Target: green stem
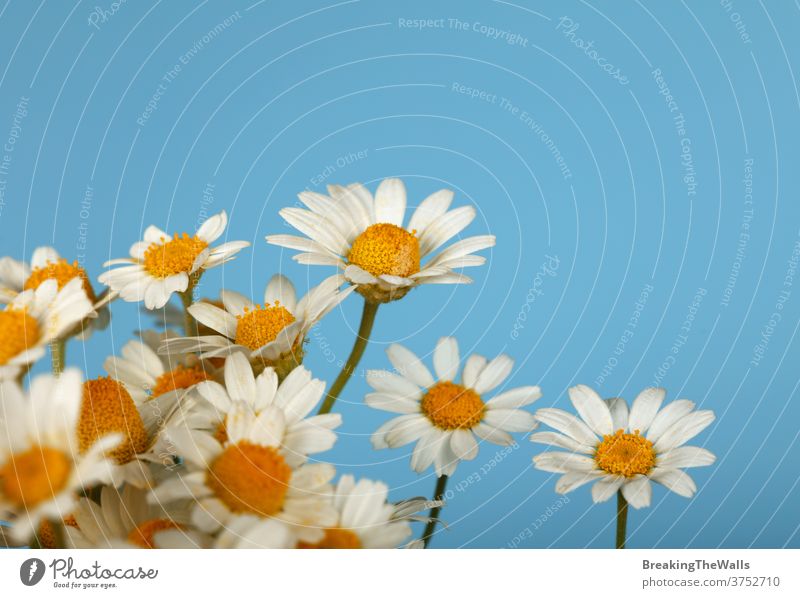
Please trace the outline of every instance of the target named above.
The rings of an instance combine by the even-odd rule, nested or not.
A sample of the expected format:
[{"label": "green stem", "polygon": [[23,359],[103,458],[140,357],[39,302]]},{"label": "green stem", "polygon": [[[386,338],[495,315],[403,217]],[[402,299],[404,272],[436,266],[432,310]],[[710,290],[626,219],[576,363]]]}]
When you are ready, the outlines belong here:
[{"label": "green stem", "polygon": [[620,489],[617,493],[617,515],[616,538],[616,549],[624,549],[626,542],[627,517],[628,513],[628,504]]},{"label": "green stem", "polygon": [[196,336],[198,333],[197,322],[190,313],[188,308],[194,303],[194,284],[190,283],[186,290],[186,291],[179,293],[184,310],[184,331],[186,336],[189,337]]},{"label": "green stem", "polygon": [[51,360],[51,365],[52,371],[55,376],[59,376],[63,371],[65,367],[66,349],[66,339],[61,339],[50,342]]},{"label": "green stem", "polygon": [[345,364],[330,389],[323,403],[317,414],[326,414],[331,412],[335,402],[341,393],[357,366],[362,357],[367,345],[375,319],[379,304],[370,302],[365,300],[360,324],[356,339],[350,354]]},{"label": "green stem", "polygon": [[[434,533],[436,525],[438,521],[438,516],[442,507],[440,505],[432,508],[430,512],[430,518],[427,523],[421,538],[423,542],[424,548],[427,548]],[[434,500],[439,501],[443,501],[445,492],[446,485],[448,480],[448,476],[442,475],[437,480],[437,481],[434,493]]]}]

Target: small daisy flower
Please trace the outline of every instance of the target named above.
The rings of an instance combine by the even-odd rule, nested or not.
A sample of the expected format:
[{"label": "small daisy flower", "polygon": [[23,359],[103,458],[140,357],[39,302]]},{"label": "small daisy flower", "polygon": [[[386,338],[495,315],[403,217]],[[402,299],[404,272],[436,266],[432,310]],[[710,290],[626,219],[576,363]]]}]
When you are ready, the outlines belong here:
[{"label": "small daisy flower", "polygon": [[306,296],[297,302],[295,287],[287,278],[281,275],[274,275],[266,286],[263,305],[252,303],[241,294],[227,290],[220,292],[224,309],[205,301],[195,303],[189,307],[189,313],[202,325],[217,332],[213,335],[168,339],[161,348],[161,352],[199,352],[202,359],[227,356],[233,352],[243,352],[252,363],[276,367],[282,374],[301,362],[303,354],[302,343],[309,330],[352,292],[353,288],[338,291],[343,281],[340,276],[332,276],[310,290]]},{"label": "small daisy flower", "polygon": [[83,289],[81,278],[74,278],[59,289],[58,282],[54,279],[45,280],[35,288],[22,291],[0,312],[0,380],[16,377],[44,355],[46,346],[54,341],[61,339],[86,318],[94,316],[92,305]]},{"label": "small daisy flower", "polygon": [[330,492],[329,482],[336,473],[332,465],[320,463],[291,468],[280,445],[283,437],[280,420],[270,408],[257,415],[241,400],[226,419],[226,442],[220,443],[211,433],[186,429],[174,430],[171,438],[179,455],[184,459],[186,471],[164,481],[153,490],[149,500],[164,502],[183,499],[194,499],[192,523],[199,531],[211,534],[234,525],[238,517],[249,516],[272,520],[289,527],[289,531],[303,541],[317,542],[322,535],[320,529],[335,524],[336,512],[327,497]]},{"label": "small daisy flower", "polygon": [[84,290],[96,313],[96,317],[87,318],[84,329],[78,336],[82,338],[88,337],[92,331],[105,329],[109,323],[110,315],[107,305],[112,296],[107,293],[100,298],[96,295],[86,272],[76,260],[69,264],[53,247],[43,246],[34,250],[30,265],[15,260],[9,257],[0,258],[0,303],[9,303],[22,291],[38,288],[45,280],[56,279],[59,291],[70,281],[76,278],[80,279]]},{"label": "small daisy flower", "polygon": [[83,451],[78,451],[79,440],[76,431],[81,401],[81,375],[78,370],[67,369],[57,378],[49,374],[34,377],[27,394],[13,381],[0,382],[0,513],[13,513],[11,535],[15,541],[29,541],[44,519],[63,519],[75,508],[77,492],[109,479],[110,465],[104,454],[120,441],[118,433],[99,437]]},{"label": "small daisy flower", "polygon": [[155,226],[148,227],[145,231],[143,240],[134,244],[130,250],[130,258],[113,259],[105,263],[104,267],[123,265],[100,275],[99,281],[108,286],[124,300],[130,302],[138,302],[143,300],[147,309],[160,309],[166,305],[173,293],[183,293],[193,286],[203,271],[220,265],[230,260],[250,243],[243,241],[233,241],[214,247],[210,245],[222,236],[227,225],[227,216],[224,210],[205,221],[193,236],[186,234],[170,236]]},{"label": "small daisy flower", "polygon": [[428,501],[424,499],[412,499],[396,504],[388,503],[388,487],[385,483],[364,479],[355,482],[353,475],[342,476],[333,493],[332,500],[338,514],[337,522],[332,526],[325,528],[323,537],[319,542],[313,543],[299,542],[298,548],[346,549],[395,548],[411,535],[409,520],[428,520],[417,516],[417,512],[442,504],[437,501]]},{"label": "small daisy flower", "polygon": [[358,285],[358,290],[369,302],[380,303],[400,299],[412,288],[421,284],[455,284],[472,282],[469,278],[455,271],[462,268],[484,264],[485,258],[472,254],[495,244],[495,237],[491,235],[469,237],[434,255],[437,250],[467,227],[475,217],[475,210],[471,205],[449,210],[453,197],[453,191],[441,190],[427,197],[417,208],[404,229],[407,202],[405,185],[401,180],[393,178],[382,181],[374,196],[362,185],[328,186],[330,197],[308,191],[299,194],[299,199],[309,209],[285,208],[280,211],[282,217],[306,237],[280,234],[265,237],[268,243],[303,252],[293,257],[299,264],[334,265],[342,269],[347,280]]},{"label": "small daisy flower", "polygon": [[528,432],[536,426],[534,415],[519,409],[536,401],[542,395],[538,386],[525,386],[506,391],[486,401],[484,396],[502,384],[511,372],[513,360],[504,354],[490,361],[476,353],[467,359],[460,382],[456,382],[460,361],[458,344],[454,338],[444,337],[437,343],[433,358],[436,378],[413,352],[398,344],[392,344],[386,352],[397,373],[371,370],[367,372],[367,382],[376,392],[366,395],[365,402],[372,407],[401,415],[380,427],[371,437],[374,448],[396,448],[416,441],[410,467],[420,473],[433,463],[438,476],[453,474],[459,461],[475,459],[478,449],[476,438],[503,445],[514,443],[508,432]]},{"label": "small daisy flower", "polygon": [[309,455],[332,449],[337,437],[334,431],[342,422],[340,414],[327,414],[308,417],[320,401],[325,389],[325,382],[314,378],[304,366],[297,366],[279,385],[278,376],[272,368],[267,368],[256,377],[244,353],[236,353],[226,360],[224,370],[224,386],[214,381],[205,381],[196,386],[193,393],[198,398],[184,407],[181,414],[164,433],[167,438],[176,427],[185,427],[210,433],[223,444],[227,439],[227,421],[229,416],[236,417],[237,407],[241,402],[247,405],[257,417],[262,415],[269,420],[276,438],[280,444],[283,457],[290,467],[297,467],[306,461]]},{"label": "small daisy flower", "polygon": [[556,491],[563,494],[571,491],[586,483],[593,482],[592,495],[594,502],[604,502],[620,491],[629,504],[635,508],[650,506],[652,493],[651,480],[661,484],[681,496],[690,497],[697,491],[694,481],[681,468],[712,465],[716,457],[705,448],[683,445],[715,420],[712,410],[694,411],[695,404],[688,400],[677,400],[660,409],[666,393],[663,388],[648,388],[638,395],[629,412],[627,404],[622,398],[602,399],[591,387],[579,385],[569,389],[569,397],[580,418],[560,409],[546,408],[537,411],[536,418],[557,431],[536,433],[530,436],[531,441],[557,447],[568,451],[545,452],[534,457],[534,464],[539,470],[563,474],[556,483]]}]

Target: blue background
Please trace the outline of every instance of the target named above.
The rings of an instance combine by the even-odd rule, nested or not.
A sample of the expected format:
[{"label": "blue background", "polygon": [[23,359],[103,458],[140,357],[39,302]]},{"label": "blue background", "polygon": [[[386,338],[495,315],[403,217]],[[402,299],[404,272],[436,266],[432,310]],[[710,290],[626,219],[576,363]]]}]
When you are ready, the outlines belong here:
[{"label": "blue background", "polygon": [[[325,183],[361,181],[373,189],[383,177],[400,176],[407,182],[412,206],[442,186],[456,190],[455,205],[476,205],[478,216],[466,233],[497,235],[497,244],[471,286],[422,288],[379,311],[375,335],[362,363],[365,368],[386,368],[385,345],[399,340],[427,358],[440,335],[456,335],[465,353],[508,353],[518,361],[510,385],[541,384],[545,396],[535,405],[569,407],[565,390],[575,383],[589,383],[606,396],[633,398],[641,388],[657,383],[718,413],[718,420],[696,440],[719,455],[716,466],[692,471],[700,490],[691,502],[656,486],[652,508],[630,515],[630,547],[799,547],[798,332],[800,293],[786,278],[799,236],[798,174],[798,7],[789,2],[403,2],[126,2],[101,19],[96,7],[110,11],[111,1],[87,3],[10,1],[0,7],[0,140],[17,133],[3,181],[0,253],[27,260],[35,246],[48,243],[83,262],[95,280],[105,259],[124,256],[148,224],[190,233],[204,216],[224,208],[232,218],[227,237],[254,243],[236,261],[203,277],[202,294],[213,297],[223,285],[259,298],[270,275],[285,271],[303,291],[330,273],[329,269],[301,267],[262,237],[289,230],[276,213],[304,189],[323,191]],[[438,547],[610,547],[613,534],[613,502],[594,506],[585,487],[562,499],[552,491],[556,477],[532,469],[531,456],[542,449],[521,438],[510,452],[485,444],[476,460],[458,467],[444,515],[450,529],[433,540]],[[432,472],[417,477],[408,466],[410,448],[375,452],[368,435],[390,415],[365,407],[363,370],[352,381],[337,406],[345,419],[336,449],[323,455],[345,472],[387,480],[395,499],[432,492]],[[306,362],[316,375],[331,382],[351,345],[362,302],[354,296],[313,332]],[[135,329],[149,324],[135,304],[114,303],[112,326],[86,343],[71,343],[67,361],[99,376],[103,357],[120,349]],[[623,85],[575,43],[580,37],[627,79]],[[678,108],[671,113],[653,72],[659,68]],[[402,26],[400,19],[444,19],[423,30]],[[137,123],[161,83],[164,87],[149,118]],[[482,100],[454,90],[455,83],[486,92]],[[519,37],[493,39],[481,32],[484,25]],[[752,204],[747,194],[745,161],[752,159]],[[559,261],[552,274],[537,275],[549,255]],[[19,101],[26,98],[27,114],[14,120]],[[178,63],[182,70],[167,84],[163,78]],[[676,130],[675,114],[685,117],[685,131]],[[636,307],[643,289],[651,288],[643,306]],[[316,177],[332,166],[323,184]]]}]

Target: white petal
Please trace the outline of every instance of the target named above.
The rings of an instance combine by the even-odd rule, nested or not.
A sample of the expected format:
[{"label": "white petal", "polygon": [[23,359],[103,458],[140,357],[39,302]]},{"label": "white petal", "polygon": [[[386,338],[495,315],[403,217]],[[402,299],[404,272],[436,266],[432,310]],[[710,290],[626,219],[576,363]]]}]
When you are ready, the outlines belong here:
[{"label": "white petal", "polygon": [[483,394],[491,391],[502,383],[509,376],[514,364],[514,360],[507,355],[503,354],[495,358],[486,365],[478,377],[473,388],[479,394]]},{"label": "white petal", "polygon": [[188,308],[189,313],[200,323],[214,330],[227,337],[232,339],[236,337],[237,322],[236,317],[226,311],[208,303],[202,302],[196,302]]},{"label": "white petal", "polygon": [[221,212],[208,218],[197,231],[196,236],[207,244],[210,244],[217,240],[223,233],[227,224],[227,214],[223,209]]},{"label": "white petal", "polygon": [[603,399],[592,389],[585,385],[578,385],[569,389],[569,397],[582,419],[586,422],[590,429],[600,436],[602,436],[613,433],[613,425],[611,415],[607,405]]},{"label": "white petal", "polygon": [[566,494],[594,480],[598,479],[599,473],[597,472],[586,472],[581,471],[577,472],[567,472],[560,476],[556,483],[555,491],[560,494]]},{"label": "white petal", "polygon": [[454,380],[457,374],[460,361],[458,344],[455,338],[451,337],[443,337],[437,343],[434,353],[433,360],[435,373],[439,380],[450,381]]},{"label": "white petal", "polygon": [[592,498],[595,503],[599,503],[607,501],[617,492],[624,482],[624,478],[615,476],[604,476],[595,483],[592,488]]},{"label": "white petal", "polygon": [[420,388],[415,384],[406,378],[389,371],[381,370],[368,370],[366,377],[367,383],[375,390],[382,393],[413,400],[419,400],[422,395]]},{"label": "white petal", "polygon": [[657,467],[662,468],[676,468],[707,466],[713,464],[716,459],[714,454],[704,448],[692,446],[681,446],[659,455],[657,459]]},{"label": "white petal", "polygon": [[537,421],[533,414],[521,410],[513,409],[492,409],[486,411],[483,418],[484,422],[490,425],[508,432],[528,432],[536,427]]},{"label": "white petal", "polygon": [[252,406],[255,401],[256,389],[255,378],[250,364],[246,356],[242,353],[235,353],[226,359],[224,369],[224,373],[225,385],[229,395],[232,399],[246,402]]},{"label": "white petal", "polygon": [[651,479],[679,495],[690,499],[696,491],[696,485],[691,476],[678,469],[667,469],[658,467],[651,475]]},{"label": "white petal", "polygon": [[452,191],[447,189],[442,189],[430,195],[421,202],[414,212],[408,226],[408,231],[415,231],[418,237],[424,232],[428,225],[446,212],[450,206],[454,195]]},{"label": "white petal", "polygon": [[713,411],[707,410],[702,410],[691,413],[678,421],[668,428],[653,446],[657,453],[662,453],[674,448],[680,446],[701,432],[713,422],[715,418]]},{"label": "white petal", "polygon": [[468,388],[474,388],[479,376],[485,367],[487,362],[486,358],[477,354],[473,354],[468,357],[462,375],[463,384]]},{"label": "white petal", "polygon": [[665,389],[656,387],[643,390],[634,401],[629,416],[629,428],[631,432],[639,431],[640,434],[644,435],[650,426],[660,407],[666,394]]},{"label": "white petal", "polygon": [[264,304],[271,305],[277,301],[286,308],[289,312],[294,313],[297,302],[295,287],[288,278],[279,274],[275,274],[270,280],[265,290],[264,297]]},{"label": "white petal", "polygon": [[399,344],[392,344],[387,350],[388,357],[394,368],[402,375],[421,387],[428,388],[434,385],[435,381],[429,370],[414,353],[405,347]]},{"label": "white petal", "polygon": [[243,316],[247,311],[251,311],[255,309],[254,304],[247,298],[243,295],[237,292],[225,289],[220,291],[220,298],[226,311],[233,316]]},{"label": "white petal", "polygon": [[632,480],[623,484],[621,489],[624,497],[631,506],[637,509],[649,506],[651,502],[652,492],[652,486],[647,476],[639,475]]},{"label": "white petal", "polygon": [[551,408],[543,408],[536,411],[536,418],[541,422],[557,430],[579,442],[583,445],[596,447],[598,443],[598,438],[584,422],[569,413],[559,409]]},{"label": "white petal", "polygon": [[691,412],[695,406],[694,402],[685,399],[681,399],[672,402],[665,407],[656,415],[647,432],[646,437],[652,442],[656,443],[663,433],[676,422]]},{"label": "white petal", "polygon": [[502,393],[494,397],[487,402],[487,408],[512,409],[526,406],[536,401],[542,396],[539,386],[526,386],[512,389]]},{"label": "white petal", "polygon": [[453,452],[459,459],[466,460],[472,460],[478,455],[478,445],[471,431],[467,430],[459,429],[452,432],[450,439],[450,445]]},{"label": "white petal", "polygon": [[614,397],[606,400],[606,403],[611,414],[614,431],[621,430],[626,431],[628,428],[628,416],[629,412],[627,403],[623,398]]},{"label": "white petal", "polygon": [[393,178],[382,180],[377,190],[375,196],[375,213],[376,223],[388,223],[402,227],[404,217],[406,208],[406,191],[404,183],[399,179]]},{"label": "white petal", "polygon": [[586,454],[592,454],[594,449],[577,441],[572,438],[556,432],[545,431],[532,434],[528,439],[533,442],[563,448],[573,452],[578,452]]},{"label": "white petal", "polygon": [[572,453],[558,452],[547,452],[534,456],[533,461],[536,467],[540,470],[559,473],[566,473],[571,471],[588,472],[597,470],[594,459],[587,456]]}]

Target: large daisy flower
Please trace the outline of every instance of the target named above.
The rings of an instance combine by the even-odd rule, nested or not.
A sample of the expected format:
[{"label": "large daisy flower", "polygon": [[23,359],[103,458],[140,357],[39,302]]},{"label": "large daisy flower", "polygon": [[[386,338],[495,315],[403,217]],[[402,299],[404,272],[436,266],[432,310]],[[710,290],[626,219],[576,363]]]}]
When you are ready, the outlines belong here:
[{"label": "large daisy flower", "polygon": [[370,301],[377,303],[400,299],[412,288],[421,284],[472,282],[469,278],[457,272],[461,268],[484,264],[485,258],[471,254],[495,245],[495,236],[487,235],[465,238],[434,256],[435,251],[466,228],[476,216],[475,207],[467,206],[449,210],[453,197],[453,191],[441,190],[423,199],[404,228],[407,201],[405,185],[400,179],[385,179],[379,186],[374,197],[363,185],[329,186],[330,197],[308,191],[299,193],[299,199],[308,209],[290,207],[279,211],[282,217],[306,237],[282,234],[266,236],[268,243],[303,252],[293,257],[299,263],[338,266],[350,282],[359,285],[358,291]]},{"label": "large daisy flower", "polygon": [[22,291],[0,312],[0,380],[17,377],[21,373],[31,364],[43,356],[47,345],[61,338],[86,318],[94,315],[91,303],[83,289],[81,278],[74,278],[59,289],[59,283],[54,279],[45,280],[35,288]]},{"label": "large daisy flower", "polygon": [[200,324],[218,332],[214,335],[168,339],[161,348],[162,352],[200,352],[200,358],[224,357],[234,352],[242,352],[255,364],[274,366],[284,373],[302,361],[303,351],[302,344],[308,331],[322,318],[350,294],[352,287],[339,292],[343,279],[337,275],[328,278],[298,301],[293,284],[283,275],[274,275],[266,286],[263,305],[253,303],[241,294],[227,290],[220,291],[224,309],[205,301],[198,302],[189,307],[189,312]]},{"label": "large daisy flower", "polygon": [[130,257],[111,260],[105,263],[104,267],[123,265],[100,275],[99,281],[118,293],[123,300],[130,302],[143,301],[148,309],[158,309],[164,307],[174,292],[182,293],[194,285],[203,271],[220,265],[232,259],[242,249],[250,245],[245,241],[233,241],[214,247],[210,245],[224,234],[227,223],[227,216],[224,210],[205,221],[192,237],[185,233],[172,236],[154,226],[149,226],[145,231],[143,240],[134,244],[130,250]]},{"label": "large daisy flower", "polygon": [[[237,405],[241,402],[247,405],[255,415],[268,419],[276,438],[280,444],[283,457],[290,467],[297,467],[307,460],[308,455],[326,451],[333,447],[337,437],[334,431],[342,422],[340,414],[327,414],[308,417],[320,401],[325,389],[325,382],[314,378],[304,366],[297,367],[279,384],[277,373],[269,367],[256,377],[246,357],[241,353],[236,353],[226,360],[224,370],[224,386],[214,381],[205,381],[196,386],[192,395],[197,395],[195,399],[182,406],[181,413],[164,433],[167,439],[175,428],[186,428],[211,433],[222,443],[227,437],[227,421],[229,416],[236,417]],[[170,444],[168,438],[164,444]]]},{"label": "large daisy flower", "polygon": [[630,505],[636,508],[650,506],[652,492],[651,480],[659,483],[681,496],[690,497],[696,492],[695,482],[680,468],[712,465],[716,457],[705,448],[683,445],[713,422],[715,416],[711,410],[694,411],[695,404],[688,400],[677,400],[660,409],[666,393],[663,388],[648,388],[638,395],[629,411],[627,404],[622,398],[602,399],[594,390],[582,384],[569,389],[569,396],[580,418],[560,409],[544,408],[537,411],[536,419],[558,431],[532,434],[530,440],[570,451],[545,452],[533,458],[537,469],[563,474],[556,483],[556,492],[566,493],[593,481],[592,496],[595,502],[605,502],[619,490]]},{"label": "large daisy flower", "polygon": [[60,520],[70,514],[75,506],[77,492],[109,479],[110,465],[104,454],[119,442],[119,435],[113,434],[100,437],[83,451],[76,450],[79,444],[76,429],[81,402],[81,373],[77,370],[67,369],[57,378],[49,374],[34,377],[27,394],[13,381],[0,381],[0,512],[5,518],[11,512],[11,537],[17,541],[28,541],[44,520]]},{"label": "large daisy flower", "polygon": [[485,396],[504,382],[513,368],[513,360],[505,354],[490,360],[474,353],[466,361],[460,383],[456,382],[460,361],[457,341],[449,336],[438,341],[433,357],[436,378],[413,352],[399,344],[392,344],[386,352],[397,373],[371,370],[367,372],[367,383],[376,391],[366,396],[366,403],[372,407],[401,415],[380,427],[371,437],[374,448],[393,448],[417,441],[411,460],[411,468],[420,473],[433,463],[438,476],[452,475],[459,461],[474,459],[478,452],[477,438],[506,446],[514,442],[508,432],[528,432],[536,426],[534,416],[520,408],[532,403],[542,395],[538,386],[525,386],[506,391],[486,401]]},{"label": "large daisy flower", "polygon": [[86,337],[94,330],[101,330],[107,327],[110,317],[107,304],[113,295],[106,293],[100,297],[96,295],[85,270],[77,261],[69,262],[52,247],[42,246],[34,250],[30,265],[8,257],[0,258],[0,303],[10,303],[21,291],[38,288],[45,280],[55,279],[58,284],[58,289],[62,289],[67,283],[76,278],[80,279],[85,293],[96,313],[96,317],[89,318],[84,322],[85,326],[79,336]]},{"label": "large daisy flower", "polygon": [[260,519],[271,519],[287,527],[301,541],[317,542],[322,534],[320,529],[335,524],[336,513],[327,496],[330,492],[329,482],[336,473],[332,465],[320,463],[291,468],[282,449],[283,434],[280,420],[270,408],[257,415],[241,400],[226,419],[226,438],[222,444],[211,433],[186,429],[173,431],[171,438],[179,455],[184,459],[186,471],[173,476],[156,487],[150,497],[152,501],[165,502],[189,498],[195,501],[191,519],[194,526],[202,532],[212,534],[223,528],[231,528],[240,516],[254,516]]}]

